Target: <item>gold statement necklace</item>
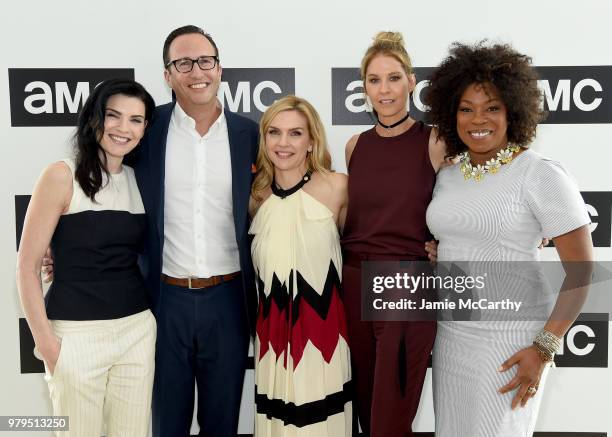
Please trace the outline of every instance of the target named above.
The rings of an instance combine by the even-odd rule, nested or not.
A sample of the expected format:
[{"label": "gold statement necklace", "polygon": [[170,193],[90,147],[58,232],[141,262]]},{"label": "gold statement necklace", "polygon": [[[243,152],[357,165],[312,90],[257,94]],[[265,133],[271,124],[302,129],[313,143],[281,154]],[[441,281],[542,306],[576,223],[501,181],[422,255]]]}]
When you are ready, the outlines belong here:
[{"label": "gold statement necklace", "polygon": [[465,151],[459,154],[460,162],[460,170],[463,174],[465,180],[472,179],[477,182],[481,181],[487,173],[494,174],[497,172],[502,165],[507,164],[513,160],[515,153],[519,151],[520,147],[516,145],[509,145],[508,147],[497,152],[497,156],[489,160],[483,166],[482,164],[472,165],[470,156],[468,151]]}]

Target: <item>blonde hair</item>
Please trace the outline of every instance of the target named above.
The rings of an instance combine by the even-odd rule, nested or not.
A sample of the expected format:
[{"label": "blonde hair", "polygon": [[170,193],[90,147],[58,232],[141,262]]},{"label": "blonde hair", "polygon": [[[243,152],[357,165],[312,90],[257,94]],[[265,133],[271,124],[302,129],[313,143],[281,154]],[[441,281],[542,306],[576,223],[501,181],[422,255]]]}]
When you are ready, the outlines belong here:
[{"label": "blonde hair", "polygon": [[267,131],[275,117],[281,112],[295,110],[305,117],[312,145],[312,151],[307,154],[306,160],[308,170],[313,173],[317,172],[328,173],[331,168],[331,156],[328,150],[326,136],[322,122],[315,108],[305,99],[292,95],[288,95],[281,98],[272,104],[265,112],[260,120],[259,137],[259,147],[256,165],[257,172],[252,187],[251,193],[256,200],[261,200],[263,192],[272,185],[274,174],[274,166],[267,154],[267,149],[265,141]]},{"label": "blonde hair", "polygon": [[361,79],[365,82],[367,68],[374,57],[381,55],[389,56],[395,58],[402,66],[407,75],[412,74],[412,63],[410,57],[405,49],[404,42],[402,35],[398,32],[383,31],[376,34],[373,42],[366,52],[361,63]]}]

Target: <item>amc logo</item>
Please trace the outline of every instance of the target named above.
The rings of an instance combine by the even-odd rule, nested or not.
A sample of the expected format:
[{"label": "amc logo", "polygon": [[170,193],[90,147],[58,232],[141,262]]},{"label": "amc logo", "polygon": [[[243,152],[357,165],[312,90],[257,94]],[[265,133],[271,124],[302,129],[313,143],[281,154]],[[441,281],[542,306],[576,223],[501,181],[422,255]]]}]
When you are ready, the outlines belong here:
[{"label": "amc logo", "polygon": [[275,101],[283,96],[295,93],[295,68],[224,68],[222,76],[222,80],[219,90],[219,98],[223,105],[231,111],[243,115],[257,123],[264,111]]},{"label": "amc logo", "polygon": [[[30,329],[25,318],[19,318],[20,360],[20,371],[22,374],[31,373],[44,373],[44,365],[42,361],[35,357],[33,352],[35,343]],[[250,355],[247,361],[246,369],[254,370],[254,357]]]},{"label": "amc logo", "polygon": [[[332,125],[370,125],[374,124],[374,118],[370,108],[365,99],[363,83],[360,77],[360,73],[358,68],[332,68]],[[417,68],[413,69],[417,80],[416,87],[409,99],[408,105],[411,116],[418,120],[424,120],[424,115],[428,108],[422,102],[422,92],[428,84],[427,79],[433,70],[433,68]]]},{"label": "amc logo", "polygon": [[556,365],[560,367],[573,367],[604,368],[608,368],[608,346],[609,314],[605,313],[582,313],[565,335],[562,347],[555,359]]},{"label": "amc logo", "polygon": [[8,68],[11,115],[11,126],[15,127],[38,126],[76,126],[78,113],[93,88],[103,81],[112,78],[123,78],[134,79],[134,69],[42,69]]},{"label": "amc logo", "polygon": [[541,79],[538,81],[538,85],[544,96],[544,108],[550,112],[544,123],[551,124],[578,124],[601,123],[612,123],[612,106],[608,103],[612,97],[612,66],[553,66],[549,67],[536,67]]},{"label": "amc logo", "polygon": [[[538,85],[543,95],[543,107],[550,113],[543,123],[550,124],[612,123],[612,106],[605,103],[612,99],[612,66],[556,66],[554,67],[535,67],[540,76]],[[332,68],[332,124],[337,125],[370,125],[374,123],[364,97],[364,88],[357,68]],[[417,79],[417,85],[408,102],[410,114],[417,120],[423,120],[427,107],[422,103],[423,92],[428,85],[428,79],[434,68],[413,68]]]},{"label": "amc logo", "polygon": [[612,244],[611,232],[612,224],[612,192],[581,192],[582,196],[587,207],[588,212],[592,222],[590,226],[594,247],[610,247]]},{"label": "amc logo", "polygon": [[35,357],[33,352],[35,344],[29,327],[25,318],[19,318],[20,360],[20,368],[22,374],[31,373],[44,373],[44,366],[43,362]]},{"label": "amc logo", "polygon": [[[44,364],[34,356],[33,352],[34,346],[34,340],[25,318],[19,318],[20,363],[21,373],[44,373]],[[16,250],[18,250],[24,222],[25,216],[31,195],[15,195],[15,211],[16,233]]]},{"label": "amc logo", "polygon": [[[581,194],[585,203],[592,222],[590,228],[594,247],[610,247],[612,243],[612,192],[607,192],[599,191],[597,192],[582,192]],[[25,215],[30,197],[29,195],[15,195],[15,202],[16,234],[16,244],[18,248]]]},{"label": "amc logo", "polygon": [[20,240],[23,228],[25,216],[27,209],[31,196],[29,195],[15,195],[15,213],[16,235],[16,250],[20,249],[19,248]]}]

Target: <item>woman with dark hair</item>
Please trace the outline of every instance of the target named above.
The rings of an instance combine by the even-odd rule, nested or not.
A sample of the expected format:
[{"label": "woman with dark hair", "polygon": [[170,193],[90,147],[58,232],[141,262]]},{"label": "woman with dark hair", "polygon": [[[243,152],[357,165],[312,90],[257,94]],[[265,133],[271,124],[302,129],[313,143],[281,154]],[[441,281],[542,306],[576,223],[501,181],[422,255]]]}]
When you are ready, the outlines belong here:
[{"label": "woman with dark hair", "polygon": [[412,436],[411,426],[417,411],[436,330],[436,320],[404,321],[363,321],[361,298],[362,261],[427,261],[426,242],[431,238],[425,222],[425,212],[430,200],[437,172],[444,162],[444,147],[430,127],[410,117],[407,105],[409,96],[416,86],[416,79],[401,34],[396,32],[379,32],[361,61],[361,75],[366,96],[376,118],[376,123],[372,128],[352,137],[346,145],[346,160],[348,171],[348,210],[342,243],[344,251],[343,281],[356,396],[355,401],[361,427],[366,435],[373,437]]},{"label": "woman with dark hair", "polygon": [[[488,45],[483,43],[472,46],[457,44],[452,46],[450,54],[432,74],[425,101],[431,107],[430,116],[446,146],[447,154],[460,161],[440,171],[427,213],[427,224],[438,241],[438,262],[466,261],[470,271],[484,271],[488,274],[483,291],[474,294],[492,301],[518,297],[527,309],[510,316],[502,311],[481,310],[477,321],[440,321],[433,355],[434,405],[437,437],[457,437],[532,436],[547,370],[561,344],[561,339],[579,312],[584,290],[579,286],[577,293],[566,293],[546,302],[545,296],[546,284],[538,269],[539,251],[537,247],[543,237],[552,238],[561,261],[581,261],[588,267],[593,256],[588,214],[577,187],[561,165],[528,149],[543,115],[536,74],[529,58],[502,44]],[[580,285],[590,275],[587,268],[575,272]]]},{"label": "woman with dark hair", "polygon": [[[116,79],[103,82],[90,95],[80,113],[75,138],[75,157],[52,164],[44,170],[36,185],[27,210],[18,256],[17,282],[23,309],[36,345],[35,354],[44,361],[54,415],[69,417],[69,431],[57,434],[64,436],[100,436],[105,422],[107,436],[148,436],[153,375],[156,323],[150,311],[147,295],[137,261],[145,229],[144,210],[132,168],[122,165],[123,158],[136,148],[153,113],[155,101],[141,85],[131,80]],[[43,301],[40,272],[43,255],[50,245],[54,256],[54,279]]]}]

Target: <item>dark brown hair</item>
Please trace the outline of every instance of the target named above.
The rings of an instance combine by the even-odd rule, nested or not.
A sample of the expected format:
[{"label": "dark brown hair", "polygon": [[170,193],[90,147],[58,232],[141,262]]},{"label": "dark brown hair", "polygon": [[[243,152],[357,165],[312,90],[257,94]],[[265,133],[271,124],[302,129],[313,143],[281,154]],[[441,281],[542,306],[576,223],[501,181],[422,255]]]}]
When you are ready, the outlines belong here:
[{"label": "dark brown hair", "polygon": [[[104,132],[104,125],[106,106],[108,100],[111,96],[119,94],[140,99],[145,104],[145,119],[148,123],[152,118],[155,107],[154,100],[142,85],[130,79],[112,79],[103,82],[96,87],[85,102],[78,118],[77,129],[74,136],[75,160],[76,165],[75,178],[83,191],[91,200],[95,202],[95,196],[102,186],[103,182],[102,172],[109,176],[106,164],[106,154],[100,154],[101,147],[99,143]],[[128,156],[136,152],[137,146]]]}]

